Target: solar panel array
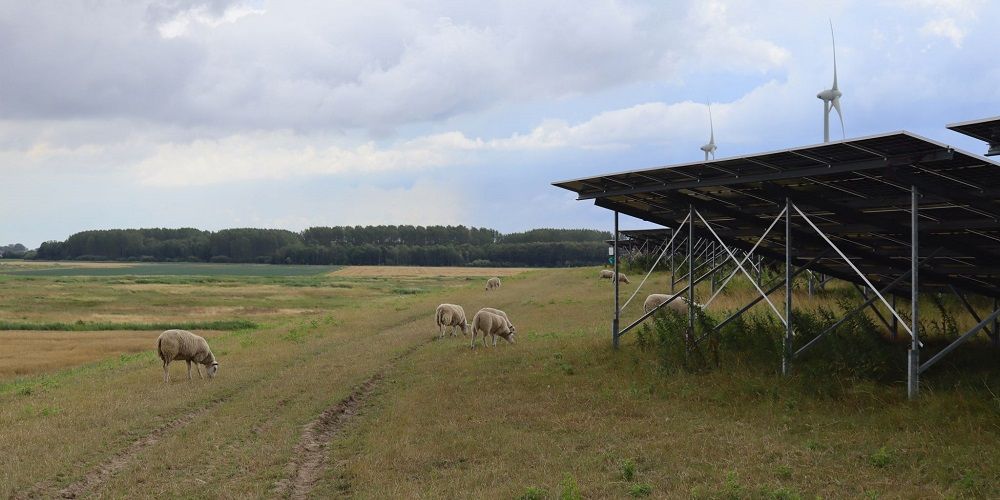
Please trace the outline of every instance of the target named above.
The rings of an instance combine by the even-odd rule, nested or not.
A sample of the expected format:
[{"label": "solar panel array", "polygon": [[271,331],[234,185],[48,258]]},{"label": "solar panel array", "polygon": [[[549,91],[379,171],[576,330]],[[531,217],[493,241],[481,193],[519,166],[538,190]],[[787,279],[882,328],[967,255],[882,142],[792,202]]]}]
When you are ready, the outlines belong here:
[{"label": "solar panel array", "polygon": [[[911,185],[920,190],[920,256],[935,255],[924,262],[919,276],[922,288],[952,286],[983,295],[1000,296],[1000,184],[1000,164],[906,132],[900,132],[767,153],[597,176],[553,183],[557,186],[575,192],[580,200],[593,200],[599,206],[668,227],[678,227],[691,206],[701,213],[726,244],[748,251],[790,199],[877,285],[888,283],[910,269],[910,217]],[[803,265],[829,247],[793,210],[792,252],[796,265]],[[810,264],[810,269],[858,283],[860,279],[835,253]],[[776,261],[784,261],[784,225],[782,221],[761,244],[757,252]],[[695,229],[698,237],[713,238],[698,218]],[[896,288],[902,294],[910,287],[905,281]]]},{"label": "solar panel array", "polygon": [[1000,117],[976,120],[953,124],[947,126],[949,129],[983,141],[988,143],[990,146],[986,156],[1000,155]]}]

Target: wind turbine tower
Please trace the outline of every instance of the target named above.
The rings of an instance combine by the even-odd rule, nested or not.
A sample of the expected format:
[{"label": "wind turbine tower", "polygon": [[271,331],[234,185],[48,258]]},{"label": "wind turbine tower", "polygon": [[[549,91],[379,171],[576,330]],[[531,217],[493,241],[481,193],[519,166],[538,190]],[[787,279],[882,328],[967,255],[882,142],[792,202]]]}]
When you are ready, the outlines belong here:
[{"label": "wind turbine tower", "polygon": [[836,60],[836,54],[835,41],[832,20],[830,21],[831,39],[833,43],[833,52],[834,72],[832,88],[824,90],[817,94],[817,97],[823,101],[824,111],[824,142],[829,142],[829,121],[831,108],[836,109],[838,115],[840,119],[842,130],[842,134],[846,135],[842,113],[840,105],[840,98],[842,95],[838,88]]},{"label": "wind turbine tower", "polygon": [[712,121],[711,109],[709,103],[708,107],[710,122],[710,142],[700,147],[700,148],[705,154],[705,161],[709,161],[709,155],[711,155],[712,159],[715,160],[715,152],[717,148],[714,142],[714,125]]}]

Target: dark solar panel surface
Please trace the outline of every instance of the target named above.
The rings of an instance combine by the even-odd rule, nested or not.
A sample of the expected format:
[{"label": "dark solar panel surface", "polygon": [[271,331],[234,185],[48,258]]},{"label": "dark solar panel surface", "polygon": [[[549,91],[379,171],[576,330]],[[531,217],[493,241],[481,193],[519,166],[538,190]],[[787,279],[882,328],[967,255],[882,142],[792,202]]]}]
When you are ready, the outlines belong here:
[{"label": "dark solar panel surface", "polygon": [[[553,184],[576,193],[581,200],[594,200],[597,205],[668,227],[677,227],[693,205],[727,244],[748,251],[790,199],[878,286],[909,270],[911,185],[920,190],[920,255],[936,254],[921,269],[920,283],[925,287],[955,286],[976,293],[1000,297],[1000,164],[906,132],[901,132],[748,156],[626,172],[558,182]],[[798,264],[802,264],[828,247],[797,213],[793,212],[792,249]],[[780,262],[784,259],[784,222],[780,222],[761,244],[760,254]],[[861,282],[842,260],[833,255],[812,264],[811,269],[856,282]],[[713,238],[697,218],[697,237]],[[898,292],[910,285],[903,283]]]},{"label": "dark solar panel surface", "polygon": [[995,143],[1000,142],[1000,117],[990,118],[951,124],[946,127],[949,129],[986,142]]}]

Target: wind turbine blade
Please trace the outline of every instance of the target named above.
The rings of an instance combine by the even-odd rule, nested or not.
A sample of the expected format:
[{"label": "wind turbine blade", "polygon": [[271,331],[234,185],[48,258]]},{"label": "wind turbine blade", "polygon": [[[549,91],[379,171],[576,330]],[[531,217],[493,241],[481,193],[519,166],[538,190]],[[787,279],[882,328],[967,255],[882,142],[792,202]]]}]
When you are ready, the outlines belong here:
[{"label": "wind turbine blade", "polygon": [[844,126],[844,122],[842,113],[840,105],[839,98],[832,100],[832,105],[836,110],[841,124],[843,137],[846,139],[846,130]]},{"label": "wind turbine blade", "polygon": [[834,74],[832,90],[838,90],[837,75],[836,52],[835,39],[833,27],[831,19],[830,21],[831,37],[833,49]]}]

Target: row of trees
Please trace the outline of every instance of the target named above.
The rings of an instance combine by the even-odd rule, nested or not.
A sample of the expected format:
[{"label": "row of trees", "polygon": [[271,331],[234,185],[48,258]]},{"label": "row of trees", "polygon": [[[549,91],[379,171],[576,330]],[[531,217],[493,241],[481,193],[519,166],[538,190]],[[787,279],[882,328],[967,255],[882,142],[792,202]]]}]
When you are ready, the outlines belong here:
[{"label": "row of trees", "polygon": [[121,260],[360,265],[373,264],[393,265],[504,266],[569,266],[598,264],[604,260],[609,233],[591,230],[540,229],[504,235],[493,229],[460,226],[361,226],[313,227],[299,233],[284,230],[243,228],[211,232],[191,228],[171,229],[160,228],[86,231],[74,234],[65,241],[48,241],[39,246],[35,258],[49,260]]}]

